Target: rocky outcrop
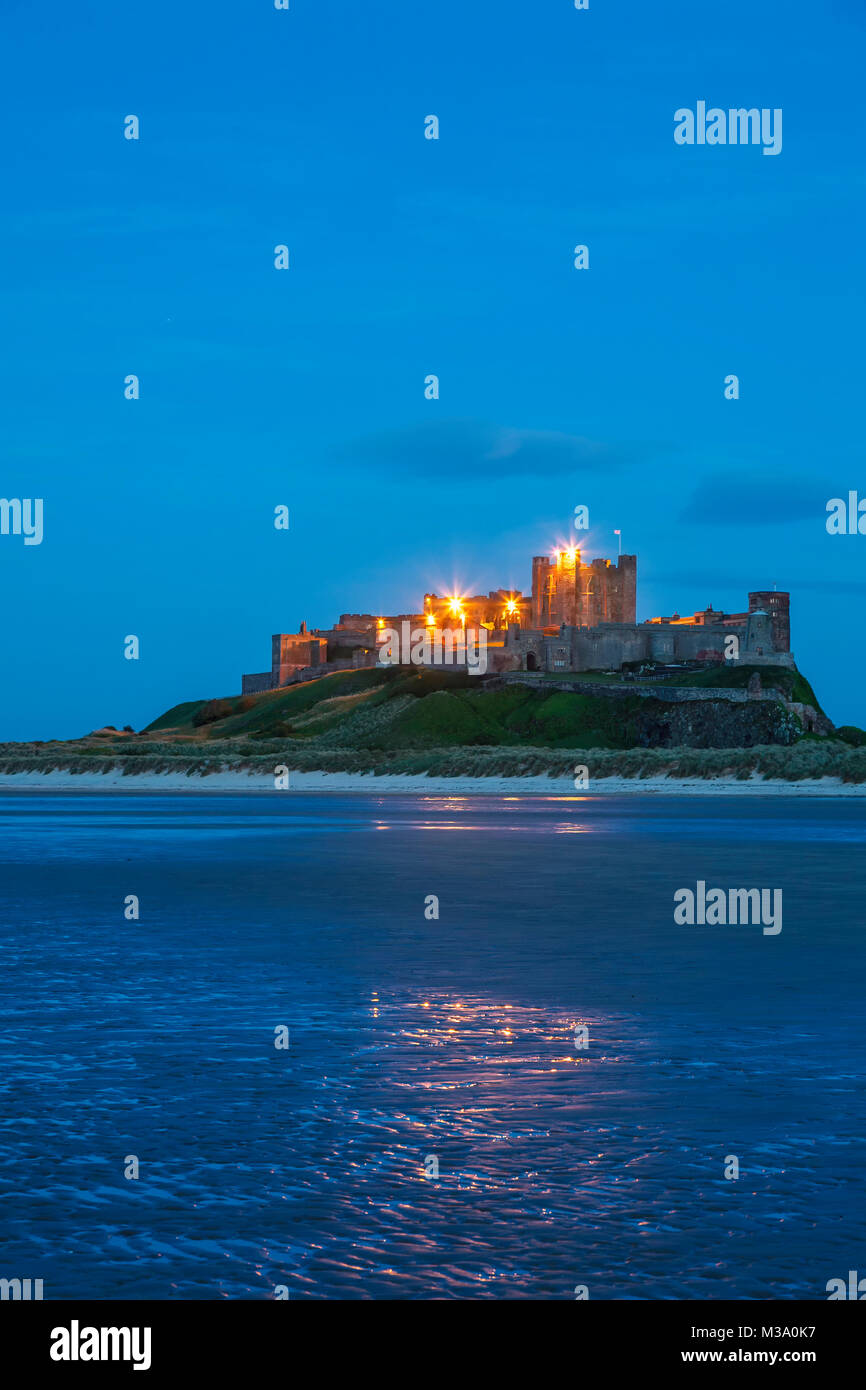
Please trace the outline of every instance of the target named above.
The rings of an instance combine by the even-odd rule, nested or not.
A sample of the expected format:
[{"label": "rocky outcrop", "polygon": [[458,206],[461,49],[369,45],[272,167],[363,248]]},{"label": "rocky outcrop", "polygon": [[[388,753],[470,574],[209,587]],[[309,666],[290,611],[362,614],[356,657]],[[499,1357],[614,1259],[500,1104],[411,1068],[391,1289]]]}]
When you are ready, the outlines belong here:
[{"label": "rocky outcrop", "polygon": [[790,745],[796,743],[803,729],[799,718],[782,701],[754,700],[743,703],[711,699],[678,703],[669,703],[649,698],[642,701],[635,717],[637,745],[643,747],[744,748],[773,744]]}]

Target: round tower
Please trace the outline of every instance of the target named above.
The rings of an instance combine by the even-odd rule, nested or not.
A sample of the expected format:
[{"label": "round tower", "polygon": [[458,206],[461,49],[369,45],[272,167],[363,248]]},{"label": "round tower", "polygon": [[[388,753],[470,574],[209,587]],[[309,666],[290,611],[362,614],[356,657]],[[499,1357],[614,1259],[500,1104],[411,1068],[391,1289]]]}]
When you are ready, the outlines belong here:
[{"label": "round tower", "polygon": [[774,648],[771,617],[766,611],[758,609],[749,613],[746,626],[746,638],[745,645],[747,654],[762,655],[773,654]]}]

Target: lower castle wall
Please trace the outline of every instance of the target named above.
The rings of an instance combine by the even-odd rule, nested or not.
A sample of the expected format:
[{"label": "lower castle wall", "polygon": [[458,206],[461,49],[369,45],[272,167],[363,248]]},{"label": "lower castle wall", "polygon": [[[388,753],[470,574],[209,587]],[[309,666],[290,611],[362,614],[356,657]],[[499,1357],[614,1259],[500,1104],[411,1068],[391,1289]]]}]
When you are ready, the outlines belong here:
[{"label": "lower castle wall", "polygon": [[242,675],[242,694],[251,695],[308,681],[339,671],[365,668],[376,665],[375,652],[360,650],[354,651],[351,658],[339,659],[321,663],[313,666],[291,668],[286,671],[283,680],[275,679],[273,672],[246,674]]},{"label": "lower castle wall", "polygon": [[677,624],[603,624],[593,628],[565,628],[560,634],[549,636],[538,630],[526,631],[514,626],[509,629],[505,645],[503,666],[515,669],[537,669],[555,673],[559,671],[618,670],[627,662],[725,661],[726,639],[735,634],[741,640],[738,658],[742,663],[791,667],[795,664],[791,653],[773,651],[763,631],[752,620],[751,624],[717,626]]},{"label": "lower castle wall", "polygon": [[[627,686],[601,685],[589,681],[585,682],[564,677],[561,681],[553,680],[542,683],[544,691],[562,690],[596,697],[630,699],[636,696],[671,703],[682,703],[718,700],[739,704],[757,700],[782,701],[786,699],[782,691],[765,686],[758,694],[742,688],[716,687],[656,686],[649,688],[638,685]],[[538,684],[531,675],[520,672],[503,673],[501,684],[524,684],[538,690]]]},{"label": "lower castle wall", "polygon": [[248,695],[258,694],[273,688],[273,676],[271,671],[260,673],[246,674],[242,675],[242,695]]}]

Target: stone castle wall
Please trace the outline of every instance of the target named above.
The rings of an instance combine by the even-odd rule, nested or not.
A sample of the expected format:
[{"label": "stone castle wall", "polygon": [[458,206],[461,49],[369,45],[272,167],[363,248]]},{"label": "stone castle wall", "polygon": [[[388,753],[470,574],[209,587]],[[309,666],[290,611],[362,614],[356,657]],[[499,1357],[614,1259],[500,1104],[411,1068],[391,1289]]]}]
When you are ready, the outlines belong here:
[{"label": "stone castle wall", "polygon": [[[739,704],[755,700],[786,701],[786,696],[778,688],[764,687],[755,693],[744,688],[719,687],[651,686],[632,685],[618,686],[565,678],[561,680],[547,680],[542,684],[545,691],[559,690],[599,697],[617,699],[630,699],[636,696],[676,704],[697,701],[716,700]],[[536,679],[528,674],[520,672],[504,673],[495,685],[523,684],[538,689],[539,685]]]},{"label": "stone castle wall", "polygon": [[739,642],[738,660],[744,664],[794,667],[791,652],[775,650],[771,618],[766,613],[752,612],[745,616],[745,622],[714,625],[685,623],[601,624],[592,628],[564,627],[555,635],[536,630],[525,631],[516,625],[509,627],[505,642],[503,667],[514,669],[541,670],[555,674],[559,671],[618,670],[628,662],[672,662],[695,661],[725,663],[728,659],[728,638],[736,636]]},{"label": "stone castle wall", "polygon": [[273,688],[273,675],[271,671],[260,673],[246,674],[242,675],[242,695],[252,695],[265,692]]}]

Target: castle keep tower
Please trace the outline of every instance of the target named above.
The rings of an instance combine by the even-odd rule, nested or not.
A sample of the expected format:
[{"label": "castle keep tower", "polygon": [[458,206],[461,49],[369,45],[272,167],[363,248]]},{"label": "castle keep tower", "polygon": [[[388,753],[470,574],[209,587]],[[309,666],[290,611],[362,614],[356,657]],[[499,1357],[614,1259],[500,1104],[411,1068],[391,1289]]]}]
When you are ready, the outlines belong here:
[{"label": "castle keep tower", "polygon": [[557,550],[552,559],[545,556],[534,556],[532,564],[532,627],[542,629],[562,626],[591,627],[603,623],[636,623],[636,555],[622,555],[615,565],[608,560],[597,559],[586,565],[582,560],[580,549]]}]

